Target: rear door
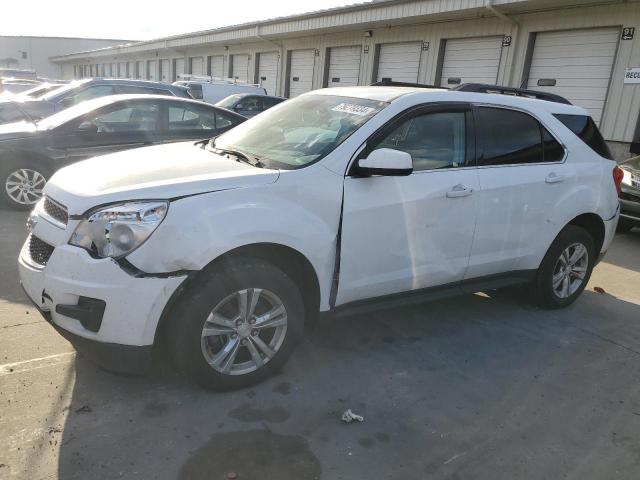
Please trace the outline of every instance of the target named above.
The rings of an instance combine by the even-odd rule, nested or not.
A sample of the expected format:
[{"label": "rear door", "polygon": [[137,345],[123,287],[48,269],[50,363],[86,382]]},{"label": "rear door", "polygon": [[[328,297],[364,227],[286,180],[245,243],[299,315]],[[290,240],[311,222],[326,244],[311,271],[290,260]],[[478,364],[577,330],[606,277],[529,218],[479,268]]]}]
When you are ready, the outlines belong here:
[{"label": "rear door", "polygon": [[128,149],[159,143],[160,107],[159,102],[152,100],[135,100],[128,102],[121,102],[83,116],[59,127],[53,131],[53,142],[54,148],[64,153],[69,163],[91,157]]},{"label": "rear door", "polygon": [[207,139],[220,134],[243,121],[235,115],[214,107],[187,102],[163,102],[162,138],[165,143],[180,141]]},{"label": "rear door", "polygon": [[538,120],[526,112],[493,106],[481,106],[476,109],[478,146],[479,150],[478,169],[480,188],[477,196],[478,206],[478,218],[474,242],[466,278],[475,278],[510,272],[517,274],[537,268],[542,256],[550,244],[559,226],[547,221],[551,212],[570,186],[579,181],[565,161],[565,149]]},{"label": "rear door", "polygon": [[463,104],[453,104],[414,110],[403,115],[370,140],[361,156],[379,148],[388,148],[404,151],[412,155],[414,171],[410,176],[379,176],[365,177],[349,176],[345,179],[339,285],[336,305],[358,300],[459,282],[465,274],[471,250],[476,219],[478,179],[474,164],[473,129],[470,106]]}]

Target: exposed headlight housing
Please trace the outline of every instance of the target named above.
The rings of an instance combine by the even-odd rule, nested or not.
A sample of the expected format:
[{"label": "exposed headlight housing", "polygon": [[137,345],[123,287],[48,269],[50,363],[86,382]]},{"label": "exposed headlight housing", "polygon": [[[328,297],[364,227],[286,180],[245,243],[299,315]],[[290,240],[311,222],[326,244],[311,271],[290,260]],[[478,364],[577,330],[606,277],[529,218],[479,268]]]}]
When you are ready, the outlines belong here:
[{"label": "exposed headlight housing", "polygon": [[84,248],[95,256],[102,258],[120,258],[130,253],[143,244],[160,224],[166,215],[168,208],[168,201],[144,201],[142,202],[131,202],[111,205],[95,211],[78,225],[69,242],[70,244]]}]

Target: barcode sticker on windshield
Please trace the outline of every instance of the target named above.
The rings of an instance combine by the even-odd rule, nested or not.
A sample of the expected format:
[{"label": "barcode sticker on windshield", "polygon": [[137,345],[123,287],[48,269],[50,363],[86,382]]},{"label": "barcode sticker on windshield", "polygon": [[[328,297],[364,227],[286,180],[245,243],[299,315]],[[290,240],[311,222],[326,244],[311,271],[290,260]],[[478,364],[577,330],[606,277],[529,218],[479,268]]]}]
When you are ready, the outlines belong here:
[{"label": "barcode sticker on windshield", "polygon": [[375,110],[374,108],[354,104],[346,103],[342,103],[331,109],[333,110],[331,111],[342,112],[360,116],[365,116],[369,114]]}]

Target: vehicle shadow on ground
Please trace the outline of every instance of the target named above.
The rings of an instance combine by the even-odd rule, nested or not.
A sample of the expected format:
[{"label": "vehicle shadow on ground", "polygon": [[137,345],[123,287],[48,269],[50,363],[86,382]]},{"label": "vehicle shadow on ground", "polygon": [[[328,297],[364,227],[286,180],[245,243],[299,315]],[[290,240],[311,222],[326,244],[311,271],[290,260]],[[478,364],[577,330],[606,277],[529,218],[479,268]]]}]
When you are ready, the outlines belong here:
[{"label": "vehicle shadow on ground", "polygon": [[[195,478],[222,479],[234,471],[239,479],[436,478],[606,478],[614,470],[617,478],[633,478],[637,473],[637,428],[640,423],[640,398],[636,380],[640,365],[640,306],[588,290],[575,305],[564,311],[543,311],[530,307],[520,289],[509,289],[363,315],[320,321],[308,335],[280,375],[250,389],[224,393],[208,393],[185,382],[162,357],[147,377],[122,377],[103,372],[82,357],[75,358],[72,399],[68,405],[54,405],[68,412],[59,438],[58,478]],[[348,408],[364,416],[364,422],[346,426],[339,417]],[[36,451],[31,461],[38,464]]]},{"label": "vehicle shadow on ground", "polygon": [[10,302],[21,303],[25,305],[31,305],[20,287],[18,273],[18,259],[21,247],[28,234],[25,225],[28,214],[28,212],[4,210],[0,206],[0,214],[3,220],[0,224],[0,262],[4,267],[0,275],[0,298]]}]

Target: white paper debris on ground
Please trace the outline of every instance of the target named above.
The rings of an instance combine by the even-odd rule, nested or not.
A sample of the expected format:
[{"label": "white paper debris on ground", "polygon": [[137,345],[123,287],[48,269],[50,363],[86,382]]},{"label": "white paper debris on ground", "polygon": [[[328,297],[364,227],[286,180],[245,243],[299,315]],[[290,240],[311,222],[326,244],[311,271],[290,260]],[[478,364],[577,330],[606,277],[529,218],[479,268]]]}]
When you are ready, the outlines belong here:
[{"label": "white paper debris on ground", "polygon": [[364,417],[360,415],[356,414],[351,411],[351,409],[347,409],[342,415],[341,420],[346,423],[358,422],[362,422],[364,421]]}]

